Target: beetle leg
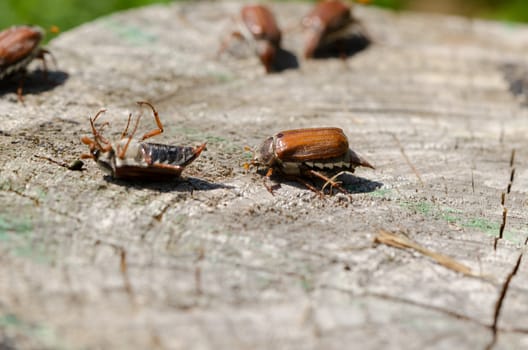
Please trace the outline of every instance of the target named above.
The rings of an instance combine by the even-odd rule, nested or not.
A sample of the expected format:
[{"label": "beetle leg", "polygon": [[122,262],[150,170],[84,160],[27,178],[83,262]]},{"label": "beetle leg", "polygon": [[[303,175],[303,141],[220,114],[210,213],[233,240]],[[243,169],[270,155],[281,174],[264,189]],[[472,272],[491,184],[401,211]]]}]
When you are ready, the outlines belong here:
[{"label": "beetle leg", "polygon": [[57,67],[57,62],[54,56],[49,50],[42,48],[41,47],[36,57],[42,61],[44,75],[46,80],[47,80],[47,73],[48,71],[46,61],[46,57],[48,54],[51,58],[55,67]]},{"label": "beetle leg", "polygon": [[128,120],[125,128],[121,135],[121,139],[125,138],[126,135],[129,127],[132,116],[132,113],[129,113]]},{"label": "beetle leg", "polygon": [[266,178],[263,182],[264,187],[267,189],[270,194],[274,196],[275,195],[274,191],[280,188],[282,186],[279,184],[268,185],[266,182]]},{"label": "beetle leg", "polygon": [[[345,194],[349,194],[340,184],[332,180],[335,178],[332,178],[332,179],[312,169],[310,169],[306,171],[308,172],[307,173],[314,176],[326,181],[325,185],[326,187],[326,183],[329,183],[332,187],[337,189],[341,192]],[[341,173],[337,174],[340,175]],[[324,190],[324,185],[323,188]]]},{"label": "beetle leg", "polygon": [[[88,137],[85,136],[81,138],[81,142],[89,146],[91,152],[92,151],[95,149],[98,149],[102,151],[103,152],[107,152],[111,150],[112,149],[112,145],[110,144],[105,145],[103,148],[99,142],[98,144],[97,140],[93,140]],[[90,155],[91,159],[92,158],[94,157]]]},{"label": "beetle leg", "polygon": [[220,47],[218,50],[217,54],[217,58],[219,58],[226,50],[230,45],[233,39],[238,39],[236,40],[244,41],[245,39],[243,35],[240,31],[233,31],[227,37],[223,39]]},{"label": "beetle leg", "polygon": [[319,46],[323,32],[320,28],[309,29],[308,35],[307,36],[305,48],[304,53],[304,57],[307,58],[313,58],[315,52]]},{"label": "beetle leg", "polygon": [[335,175],[327,181],[326,182],[323,186],[321,190],[324,191],[324,190],[329,183],[332,188],[336,185],[336,184],[340,186],[341,184],[341,182],[335,182],[336,179],[341,175],[346,173],[346,171],[341,171]]},{"label": "beetle leg", "polygon": [[269,167],[264,179],[263,184],[264,186],[268,191],[271,195],[274,195],[274,190],[280,188],[280,184],[270,185],[268,185],[267,181],[271,182],[271,179],[270,179],[273,173],[273,168]]},{"label": "beetle leg", "polygon": [[[85,136],[81,138],[81,142],[89,146],[90,152],[91,152],[98,147],[95,141],[86,136]],[[90,158],[94,159],[94,157],[92,153],[87,153],[89,154],[83,154],[79,157],[82,159],[85,159]]]},{"label": "beetle leg", "polygon": [[297,176],[293,176],[292,179],[302,184],[312,191],[316,193],[321,199],[324,198],[324,193],[320,191],[311,184],[302,178]]},{"label": "beetle leg", "polygon": [[95,149],[98,149],[104,152],[110,151],[112,147],[110,143],[104,147],[103,147],[95,140],[93,140],[88,137],[85,136],[81,138],[81,142],[89,146],[90,152],[89,154],[82,154],[80,159],[84,159],[89,158],[95,159],[95,158],[92,153]]},{"label": "beetle leg", "polygon": [[25,80],[26,73],[24,72],[21,76],[20,81],[19,79],[19,84],[17,88],[17,98],[20,103],[24,104],[23,91],[23,87]]},{"label": "beetle leg", "polygon": [[[101,109],[95,116],[94,118],[90,118],[90,120],[93,136],[94,134],[94,140],[97,145],[99,149],[107,149],[110,144],[110,142],[105,138],[101,135],[95,127],[95,122],[97,118],[105,112],[106,112],[106,109]],[[100,141],[108,146],[103,147],[99,142]],[[103,124],[103,126],[105,125],[107,124]]]},{"label": "beetle leg", "polygon": [[[124,159],[126,152],[131,142],[133,137],[137,130],[141,116],[142,115],[139,115],[136,121],[136,123],[133,130],[128,138],[128,140],[124,147],[121,149],[118,148],[117,152],[120,159]],[[127,124],[127,128],[128,130],[128,126]]]},{"label": "beetle leg", "polygon": [[146,139],[160,134],[164,131],[163,126],[159,118],[158,112],[156,110],[149,102],[143,101],[139,101],[141,102],[137,102],[139,106],[145,105],[149,106],[152,110],[158,128],[146,133],[142,136],[141,141],[145,140]]}]

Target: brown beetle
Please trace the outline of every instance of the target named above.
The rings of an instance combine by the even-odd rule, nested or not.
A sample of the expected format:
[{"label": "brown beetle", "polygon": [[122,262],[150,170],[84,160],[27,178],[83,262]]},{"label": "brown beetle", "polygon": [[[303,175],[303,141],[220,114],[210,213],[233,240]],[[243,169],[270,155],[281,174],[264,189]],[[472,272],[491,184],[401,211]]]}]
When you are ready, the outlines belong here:
[{"label": "brown beetle", "polygon": [[[322,179],[342,192],[347,193],[339,184],[332,180],[344,172],[354,172],[355,167],[361,166],[374,168],[370,163],[350,149],[348,140],[341,128],[327,128],[311,128],[282,131],[266,139],[257,150],[251,165],[263,165],[268,167],[268,178],[275,169],[283,174],[294,178],[315,192],[319,193],[319,191],[302,179],[303,176],[316,177]],[[334,178],[330,178],[322,173],[328,174]]]},{"label": "brown beetle", "polygon": [[[36,58],[41,59],[44,66],[44,72],[47,72],[45,57],[47,55],[52,55],[49,51],[39,46],[45,32],[40,27],[34,26],[14,26],[0,32],[0,81],[19,73],[23,73],[31,61]],[[17,91],[18,98],[22,101],[22,93],[23,77],[20,81]]]},{"label": "brown beetle", "polygon": [[152,109],[157,128],[146,133],[138,140],[132,139],[138,127],[141,115],[137,118],[135,126],[131,133],[127,134],[128,129],[132,115],[129,115],[128,121],[119,141],[112,143],[102,136],[100,130],[95,129],[95,122],[100,115],[107,110],[101,109],[94,118],[90,118],[90,122],[94,139],[85,136],[80,140],[89,147],[91,153],[81,155],[81,158],[93,158],[101,168],[116,178],[154,179],[178,177],[187,165],[194,161],[206,147],[206,143],[196,147],[166,145],[153,143],[143,142],[144,140],[162,133],[163,127],[156,110],[149,102],[137,102],[140,106],[147,105]]},{"label": "brown beetle", "polygon": [[357,23],[352,15],[350,7],[338,0],[327,0],[318,3],[302,20],[302,24],[306,31],[307,35],[304,51],[305,58],[313,58],[317,51],[325,47],[330,48],[339,43],[350,34],[351,25]]},{"label": "brown beetle", "polygon": [[[278,51],[280,47],[282,35],[272,12],[266,6],[260,5],[247,5],[242,7],[240,14],[240,18],[237,22],[239,29],[231,33],[231,37],[247,42],[254,50],[268,73],[273,72],[273,65]],[[229,40],[225,40],[220,50],[221,54],[229,45]]]}]

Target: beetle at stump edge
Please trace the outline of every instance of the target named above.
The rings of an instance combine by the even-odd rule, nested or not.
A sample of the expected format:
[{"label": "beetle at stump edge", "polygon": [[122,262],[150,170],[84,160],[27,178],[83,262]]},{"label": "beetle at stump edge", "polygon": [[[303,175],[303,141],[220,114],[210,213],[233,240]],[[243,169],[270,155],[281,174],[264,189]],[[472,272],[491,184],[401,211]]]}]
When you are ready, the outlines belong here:
[{"label": "beetle at stump edge", "polygon": [[[42,60],[45,74],[47,72],[46,59],[46,55],[53,57],[49,51],[39,46],[40,43],[44,36],[44,32],[42,28],[35,26],[14,26],[0,32],[0,81],[13,76],[18,73],[24,73],[27,66],[36,58]],[[24,79],[22,75],[20,79],[17,94],[20,101],[22,101],[22,88]]]},{"label": "beetle at stump edge", "polygon": [[351,36],[351,32],[355,29],[353,25],[359,25],[359,22],[353,17],[351,7],[338,0],[325,0],[316,4],[312,10],[303,18],[302,23],[306,33],[304,53],[305,58],[312,58],[316,56],[319,51],[337,50],[341,56],[345,55],[346,49],[346,39]]},{"label": "beetle at stump edge", "polygon": [[138,140],[133,139],[138,127],[141,116],[140,114],[136,120],[134,128],[130,134],[127,133],[133,114],[129,114],[127,124],[118,141],[112,142],[103,137],[100,130],[95,127],[95,120],[107,110],[101,109],[90,121],[93,137],[82,137],[80,141],[89,146],[90,154],[82,154],[81,158],[93,158],[99,166],[115,178],[156,179],[178,177],[187,165],[194,161],[206,147],[206,142],[196,147],[168,145],[146,142],[142,141],[163,133],[163,126],[155,109],[149,102],[136,102],[141,106],[146,105],[151,108],[157,127],[146,133]]},{"label": "beetle at stump edge", "polygon": [[359,166],[374,168],[369,162],[360,156],[349,147],[348,139],[340,128],[325,127],[327,128],[316,128],[298,129],[282,131],[266,139],[256,151],[253,160],[249,165],[257,166],[262,165],[268,167],[267,178],[275,171],[287,177],[297,180],[316,193],[321,193],[316,188],[304,180],[303,177],[314,177],[319,178],[344,193],[349,193],[333,180],[344,172],[354,172],[355,168]]},{"label": "beetle at stump edge", "polygon": [[277,52],[280,48],[282,34],[279,28],[272,12],[268,7],[261,5],[244,5],[241,10],[239,17],[234,21],[237,23],[238,29],[232,32],[227,39],[224,40],[219,51],[219,55],[228,48],[232,39],[242,40],[252,47],[259,58],[267,73],[274,72],[273,68],[277,54]]}]

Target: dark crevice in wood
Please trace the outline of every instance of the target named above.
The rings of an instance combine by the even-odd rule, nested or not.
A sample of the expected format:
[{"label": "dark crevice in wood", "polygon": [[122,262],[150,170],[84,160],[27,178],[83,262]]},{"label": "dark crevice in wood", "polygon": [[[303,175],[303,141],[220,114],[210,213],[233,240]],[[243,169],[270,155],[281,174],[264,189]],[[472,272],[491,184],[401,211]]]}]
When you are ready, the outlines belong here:
[{"label": "dark crevice in wood", "polygon": [[515,160],[515,156],[516,150],[514,149],[513,148],[511,153],[510,160],[510,167],[513,168]]},{"label": "dark crevice in wood", "polygon": [[503,235],[506,224],[507,218],[507,214],[508,210],[504,205],[504,201],[503,203],[503,211],[502,220],[499,231],[499,236],[494,239],[494,250],[496,250],[498,241],[502,239],[503,239]]},{"label": "dark crevice in wood", "polygon": [[[424,309],[429,310],[443,314],[449,317],[472,323],[478,326],[492,330],[495,334],[499,332],[524,334],[528,334],[528,329],[516,328],[509,329],[499,328],[495,322],[491,325],[481,321],[481,320],[473,318],[455,311],[417,301],[407,299],[402,297],[380,293],[366,291],[357,293],[348,289],[330,285],[322,285],[320,288],[333,290],[351,295],[355,297],[371,297],[400,303],[413,306]],[[486,350],[490,350],[489,346],[494,345],[490,343],[486,348]]]},{"label": "dark crevice in wood", "polygon": [[[492,333],[492,339],[490,343],[486,346],[485,350],[491,350],[495,346],[497,339],[498,333],[498,329],[497,325],[502,309],[503,303],[505,299],[511,282],[513,278],[516,274],[521,264],[523,256],[523,252],[521,252],[518,257],[516,263],[511,271],[506,278],[505,282],[503,283],[502,288],[495,306],[493,323],[491,327]],[[525,248],[528,244],[528,237],[523,244]]]},{"label": "dark crevice in wood", "polygon": [[[469,322],[482,327],[493,330],[494,325],[485,323],[478,319],[473,318],[455,311],[417,301],[411,300],[401,297],[382,293],[370,292],[359,292],[357,293],[348,289],[330,285],[322,285],[321,288],[324,288],[337,291],[358,297],[370,297],[383,299],[385,300],[397,302],[437,312],[445,315],[449,317]],[[502,331],[503,332],[513,333],[528,334],[528,329],[503,329],[499,328],[495,325],[496,332]]]},{"label": "dark crevice in wood", "polygon": [[201,295],[203,294],[202,281],[202,262],[205,258],[205,250],[202,246],[198,251],[198,255],[196,259],[195,260],[195,271],[194,275],[195,281],[195,290],[197,295]]},{"label": "dark crevice in wood", "polygon": [[157,222],[161,221],[164,215],[169,208],[173,205],[172,200],[171,202],[163,207],[158,214],[153,215],[153,217]]},{"label": "dark crevice in wood", "polygon": [[508,195],[511,191],[511,188],[514,180],[515,174],[515,168],[512,167],[511,172],[510,179],[507,189],[507,190]]},{"label": "dark crevice in wood", "polygon": [[135,299],[133,289],[131,284],[130,281],[128,273],[128,268],[126,256],[126,252],[124,248],[120,247],[119,250],[120,250],[119,255],[120,253],[120,270],[123,278],[124,288],[131,301],[132,305],[133,304],[135,303]]},{"label": "dark crevice in wood", "polygon": [[494,240],[494,244],[493,246],[495,251],[497,249],[497,245],[499,240],[503,239],[504,230],[506,225],[507,219],[508,208],[506,206],[506,198],[508,194],[510,194],[513,183],[515,176],[515,154],[516,150],[512,149],[510,160],[510,176],[507,187],[507,191],[501,194],[501,206],[503,207],[503,211],[502,220],[499,231],[499,235]]},{"label": "dark crevice in wood", "polygon": [[475,193],[475,189],[474,174],[473,170],[472,168],[471,175],[471,181],[472,189],[472,193]]},{"label": "dark crevice in wood", "polygon": [[[41,203],[39,199],[36,197],[29,195],[26,194],[22,192],[9,187],[10,188],[0,189],[1,190],[2,190],[9,193],[13,193],[19,196],[27,199],[32,201],[36,207],[39,207]],[[69,214],[58,210],[51,207],[46,207],[46,209],[56,214],[75,220],[78,222],[82,221],[80,219]]]},{"label": "dark crevice in wood", "polygon": [[102,245],[106,245],[112,247],[119,255],[120,260],[119,265],[119,271],[122,276],[123,280],[123,287],[125,291],[129,298],[131,305],[134,306],[136,305],[135,298],[135,294],[129,278],[128,271],[127,254],[125,249],[121,246],[113,243],[105,242],[100,240],[96,240],[94,244],[95,246]]}]

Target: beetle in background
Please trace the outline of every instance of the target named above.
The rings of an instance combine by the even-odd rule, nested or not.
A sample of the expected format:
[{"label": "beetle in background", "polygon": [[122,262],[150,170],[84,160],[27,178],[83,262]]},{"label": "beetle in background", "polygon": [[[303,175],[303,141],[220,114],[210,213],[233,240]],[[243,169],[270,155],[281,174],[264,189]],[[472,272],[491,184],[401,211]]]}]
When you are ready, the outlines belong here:
[{"label": "beetle in background", "polygon": [[22,102],[22,90],[25,71],[30,62],[36,58],[42,60],[45,74],[47,72],[46,61],[46,55],[53,57],[49,51],[39,46],[40,43],[44,36],[44,32],[42,28],[35,26],[14,26],[0,32],[0,80],[10,78],[19,73],[22,74],[17,91],[18,100]]},{"label": "beetle in background", "polygon": [[319,190],[304,180],[303,177],[314,177],[322,179],[335,188],[344,193],[349,193],[333,180],[344,172],[353,172],[358,165],[375,169],[370,163],[350,149],[348,140],[341,128],[311,128],[282,131],[266,139],[258,149],[250,165],[258,166],[262,165],[268,167],[267,178],[275,171],[287,177],[291,177],[300,182],[313,191],[320,194]]},{"label": "beetle in background", "polygon": [[238,29],[231,33],[229,38],[224,40],[220,49],[219,53],[225,51],[230,45],[230,41],[234,38],[245,42],[253,49],[259,58],[267,73],[274,72],[274,65],[278,50],[280,49],[281,39],[282,35],[272,12],[266,6],[260,5],[247,5],[242,7],[240,14],[240,18],[236,20]]},{"label": "beetle in background", "polygon": [[131,133],[127,134],[132,116],[130,113],[125,129],[122,133],[119,141],[111,142],[103,137],[100,130],[96,129],[94,121],[107,110],[101,109],[90,121],[93,139],[85,136],[81,138],[82,143],[89,145],[90,154],[83,154],[81,158],[93,158],[99,166],[115,178],[130,179],[144,179],[148,180],[174,178],[179,176],[186,166],[195,160],[206,147],[206,142],[196,147],[166,145],[162,144],[143,142],[144,140],[163,133],[163,126],[155,109],[149,102],[136,102],[141,106],[146,105],[151,108],[157,127],[146,133],[138,140],[133,139],[138,127],[141,115],[137,118],[134,128]]},{"label": "beetle in background", "polygon": [[306,34],[304,53],[305,58],[313,58],[323,54],[329,55],[333,52],[342,57],[349,55],[354,51],[359,51],[367,47],[369,43],[366,34],[356,31],[361,27],[359,22],[354,18],[350,7],[339,0],[327,0],[318,3],[302,20],[302,26],[304,27]]}]

